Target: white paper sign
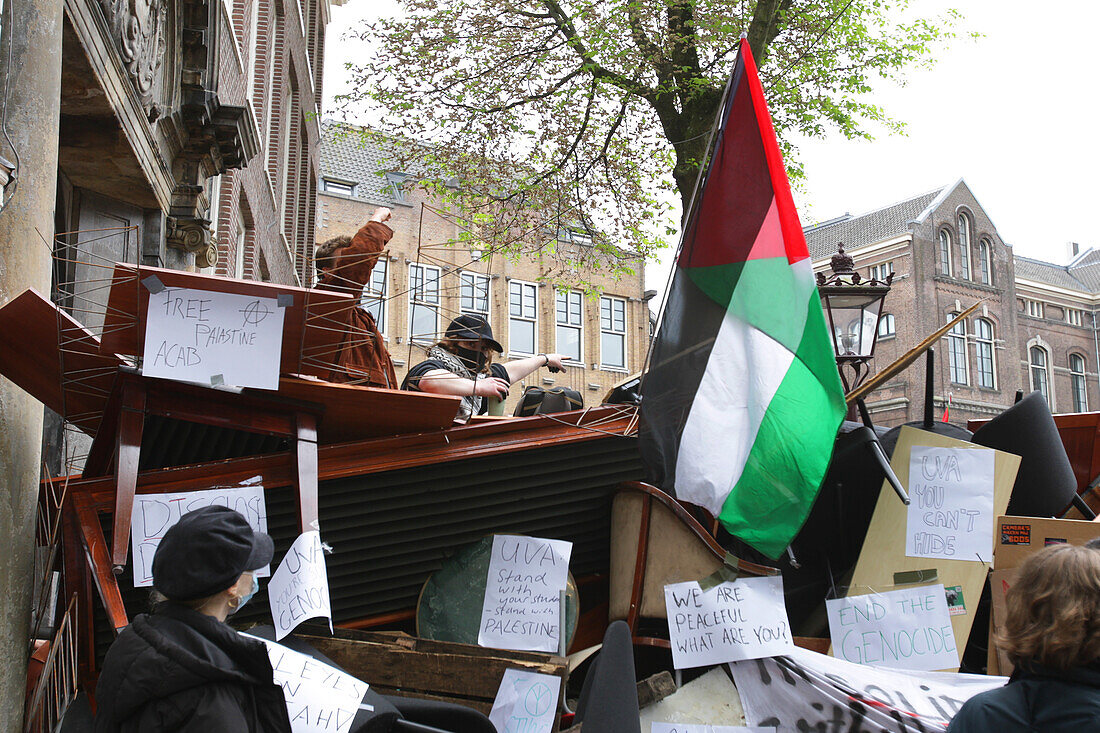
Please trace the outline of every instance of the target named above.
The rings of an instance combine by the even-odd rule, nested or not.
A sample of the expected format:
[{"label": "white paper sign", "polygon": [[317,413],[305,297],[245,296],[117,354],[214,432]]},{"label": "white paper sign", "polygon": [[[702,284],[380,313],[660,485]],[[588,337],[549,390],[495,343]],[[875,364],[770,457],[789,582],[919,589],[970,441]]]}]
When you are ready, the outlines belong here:
[{"label": "white paper sign", "polygon": [[572,542],[510,535],[495,535],[487,578],[478,642],[482,646],[506,649],[557,652],[559,643],[560,592],[566,588]]},{"label": "white paper sign", "polygon": [[978,448],[966,449],[923,446],[913,446],[911,450],[909,481],[910,504],[907,511],[906,555],[910,557],[939,558],[989,563],[992,559],[994,525],[994,450]]},{"label": "white paper sign", "polygon": [[311,530],[301,534],[295,541],[272,576],[268,586],[269,601],[277,639],[281,640],[304,620],[319,617],[328,618],[331,632],[332,628],[330,598],[325,561],[318,530]]},{"label": "white paper sign", "polygon": [[775,733],[774,727],[746,727],[742,725],[701,725],[697,723],[652,723],[649,733]]},{"label": "white paper sign", "polygon": [[554,727],[561,679],[555,676],[529,672],[515,669],[506,669],[489,717],[499,733],[550,733]]},{"label": "white paper sign", "polygon": [[850,662],[875,666],[919,670],[936,670],[958,667],[959,659],[943,584],[922,586],[826,601],[834,655]]},{"label": "white paper sign", "polygon": [[723,582],[703,593],[697,581],[692,581],[665,586],[665,600],[671,640],[674,666],[681,669],[784,654],[793,646],[784,601],[781,575],[764,577],[740,578],[731,582]]},{"label": "white paper sign", "polygon": [[730,664],[748,725],[774,726],[782,731],[860,730],[864,733],[899,733],[903,731],[942,731],[968,698],[979,693],[1004,686],[1006,677],[930,672],[909,672],[859,665],[796,647],[786,656]]},{"label": "white paper sign", "polygon": [[373,710],[372,706],[362,703],[363,697],[369,687],[366,683],[336,668],[274,642],[246,634],[242,635],[265,643],[274,673],[274,682],[283,688],[293,733],[347,733],[359,709]]},{"label": "white paper sign", "polygon": [[182,288],[167,288],[149,296],[142,370],[144,375],[184,381],[254,387],[273,390],[278,389],[284,314],[276,299]]},{"label": "white paper sign", "polygon": [[[244,487],[215,489],[181,493],[149,494],[139,494],[134,497],[131,522],[134,587],[147,587],[152,585],[152,563],[155,552],[166,531],[177,522],[183,514],[210,505],[220,505],[236,510],[244,516],[254,531],[267,532],[266,508],[262,486],[257,484]],[[265,577],[270,574],[270,568],[266,566],[255,572],[258,577]]]}]

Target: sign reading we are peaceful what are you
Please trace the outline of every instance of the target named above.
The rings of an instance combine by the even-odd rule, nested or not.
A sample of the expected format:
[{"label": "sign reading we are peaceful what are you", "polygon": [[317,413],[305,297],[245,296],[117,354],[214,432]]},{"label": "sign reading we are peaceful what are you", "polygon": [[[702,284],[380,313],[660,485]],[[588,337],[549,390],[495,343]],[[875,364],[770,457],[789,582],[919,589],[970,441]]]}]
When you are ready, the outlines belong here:
[{"label": "sign reading we are peaceful what are you", "polygon": [[698,582],[692,581],[664,586],[674,666],[681,669],[784,654],[794,646],[785,609],[781,576],[744,578],[720,583],[706,591],[702,591]]},{"label": "sign reading we are peaceful what are you", "polygon": [[184,381],[251,387],[273,390],[278,389],[283,325],[285,308],[279,307],[278,299],[182,288],[165,288],[149,295],[142,369],[144,375]]},{"label": "sign reading we are peaceful what are you", "polygon": [[560,594],[566,587],[572,542],[510,535],[495,535],[492,547],[478,636],[478,645],[506,649],[557,652],[560,634]]},{"label": "sign reading we are peaceful what are you", "polygon": [[951,448],[913,445],[910,456],[909,485],[911,502],[907,510],[906,555],[910,557],[937,558],[989,563],[992,559],[994,528],[994,450],[981,448]]}]

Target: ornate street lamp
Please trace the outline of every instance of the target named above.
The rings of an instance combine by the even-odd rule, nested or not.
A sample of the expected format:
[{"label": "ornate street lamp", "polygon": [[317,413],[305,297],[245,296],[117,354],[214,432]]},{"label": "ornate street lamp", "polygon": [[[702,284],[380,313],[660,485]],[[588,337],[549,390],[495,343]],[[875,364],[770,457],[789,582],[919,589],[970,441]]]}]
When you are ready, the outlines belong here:
[{"label": "ornate street lamp", "polygon": [[[818,289],[831,335],[836,359],[845,391],[849,392],[860,385],[869,374],[868,362],[873,358],[883,303],[892,283],[893,273],[888,274],[884,282],[876,279],[863,280],[860,274],[853,270],[854,259],[844,252],[843,243],[838,243],[838,253],[830,259],[831,275],[827,277],[823,271],[817,274]],[[852,375],[846,373],[845,366]]]}]

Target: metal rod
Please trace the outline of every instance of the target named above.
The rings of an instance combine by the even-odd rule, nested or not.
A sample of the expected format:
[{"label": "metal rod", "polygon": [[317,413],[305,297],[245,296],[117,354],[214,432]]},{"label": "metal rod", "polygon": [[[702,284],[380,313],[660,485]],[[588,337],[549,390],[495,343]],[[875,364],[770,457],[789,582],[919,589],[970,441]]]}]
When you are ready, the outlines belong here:
[{"label": "metal rod", "polygon": [[883,450],[879,442],[876,438],[867,443],[868,447],[879,464],[884,471],[886,479],[890,484],[904,504],[908,506],[911,502],[903,486],[891,467],[888,459]]},{"label": "metal rod", "polygon": [[934,382],[933,378],[934,374],[934,348],[930,347],[926,353],[926,368],[925,391],[924,418],[924,429],[930,431],[933,427],[933,400]]}]

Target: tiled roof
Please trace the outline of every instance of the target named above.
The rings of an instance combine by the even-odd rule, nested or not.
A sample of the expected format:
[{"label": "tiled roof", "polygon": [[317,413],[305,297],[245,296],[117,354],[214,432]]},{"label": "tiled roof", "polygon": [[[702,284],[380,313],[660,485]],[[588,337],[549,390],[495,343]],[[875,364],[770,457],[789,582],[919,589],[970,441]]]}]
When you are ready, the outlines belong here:
[{"label": "tiled roof", "polygon": [[942,188],[854,217],[849,215],[806,228],[804,231],[811,259],[816,260],[835,254],[838,243],[843,243],[847,250],[853,250],[861,246],[877,243],[905,233],[909,231],[908,222],[916,220],[944,189]]},{"label": "tiled roof", "polygon": [[356,133],[357,128],[326,121],[321,126],[320,164],[322,177],[356,184],[355,197],[376,204],[395,204],[394,192],[391,184],[383,175],[394,170],[381,147]]},{"label": "tiled roof", "polygon": [[1091,249],[1069,265],[1060,265],[1018,256],[1014,257],[1016,277],[1062,288],[1095,294],[1100,292],[1100,252]]}]

